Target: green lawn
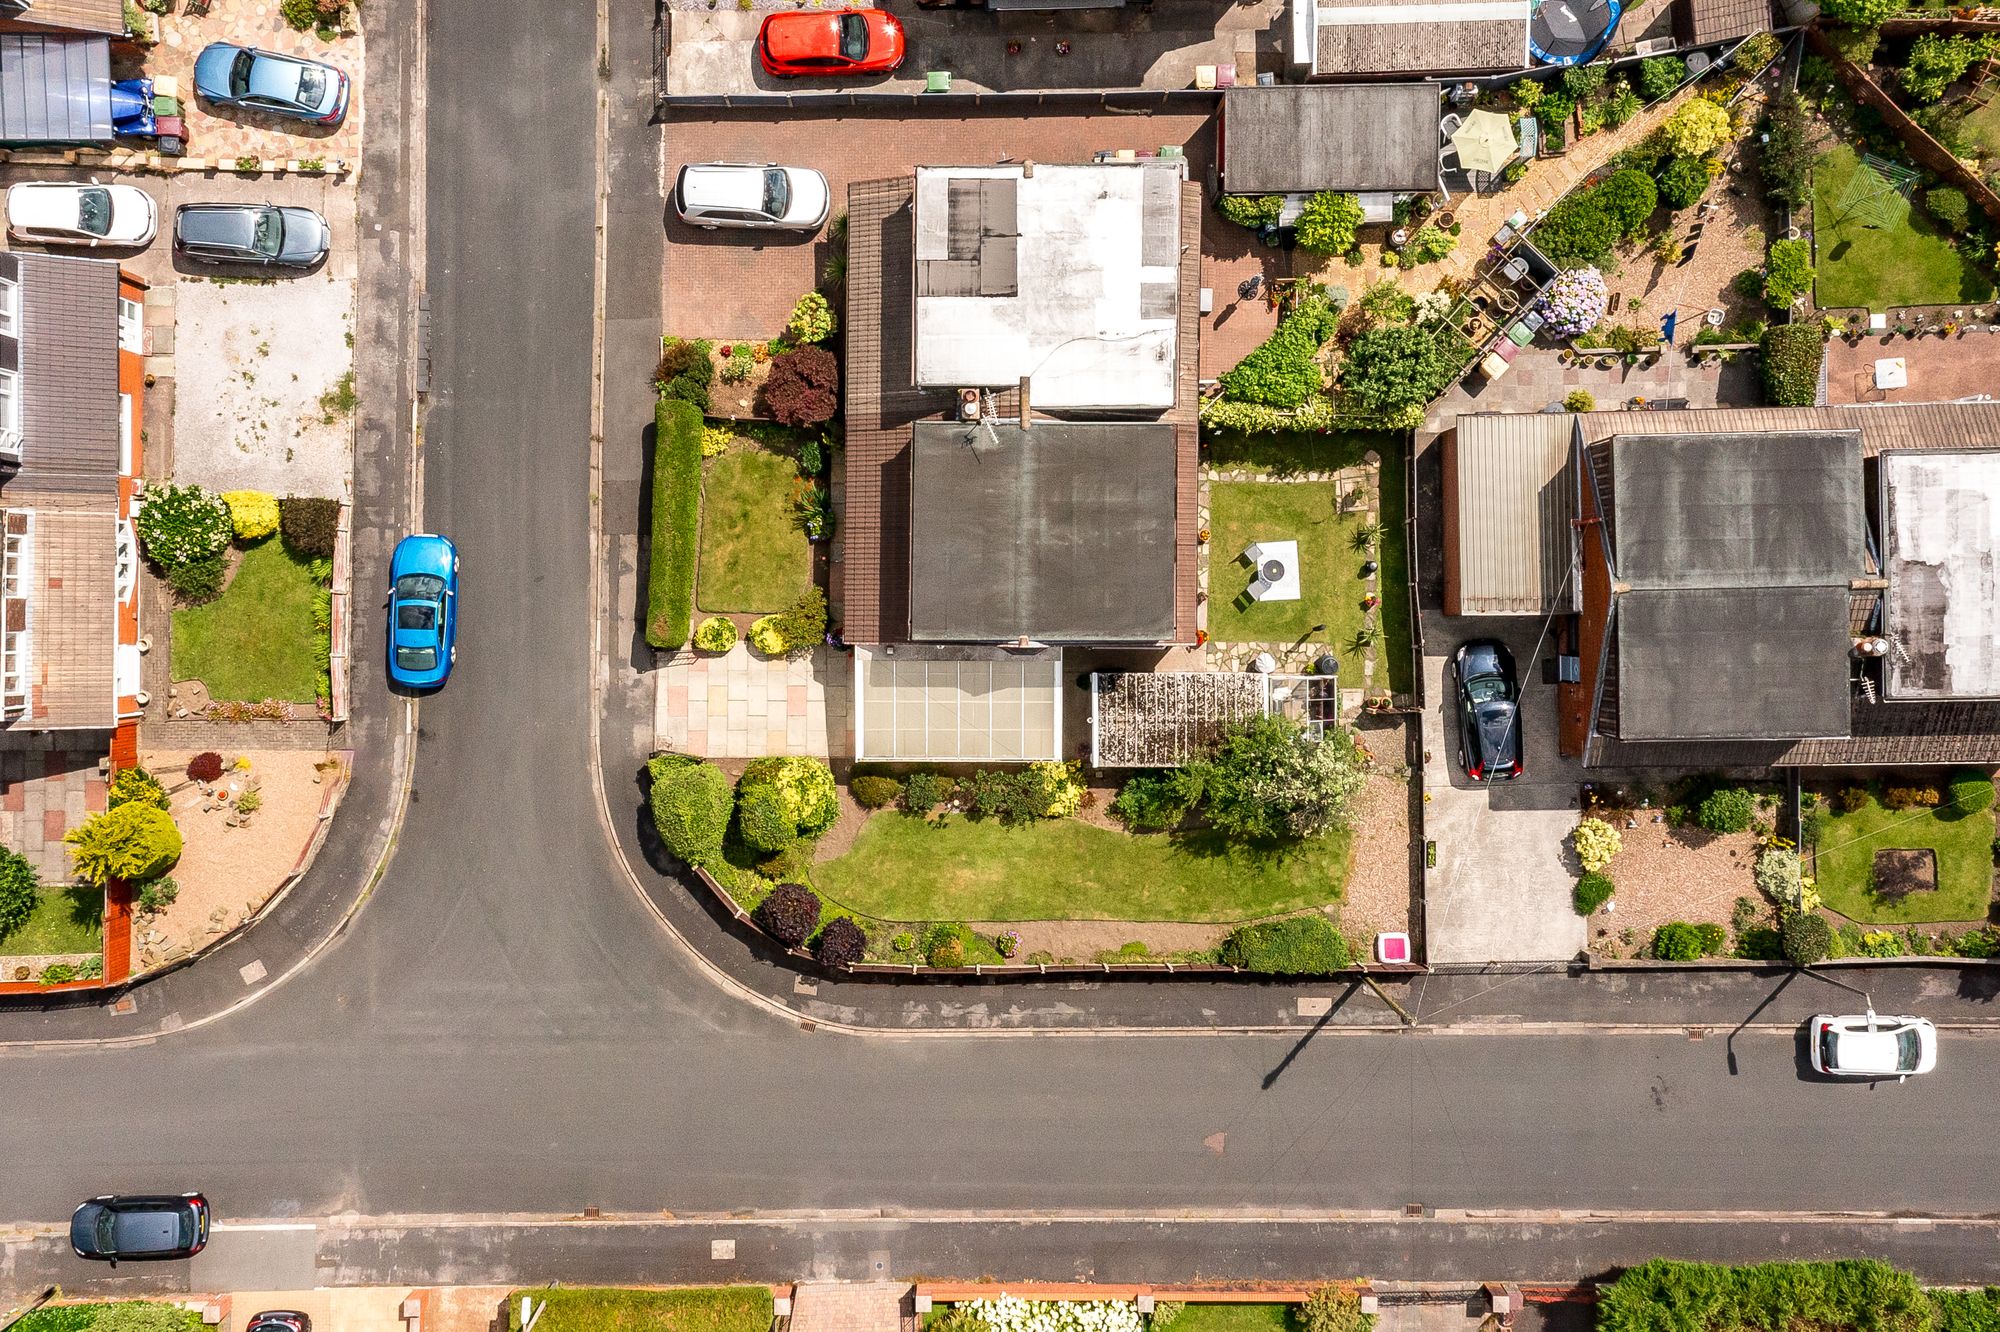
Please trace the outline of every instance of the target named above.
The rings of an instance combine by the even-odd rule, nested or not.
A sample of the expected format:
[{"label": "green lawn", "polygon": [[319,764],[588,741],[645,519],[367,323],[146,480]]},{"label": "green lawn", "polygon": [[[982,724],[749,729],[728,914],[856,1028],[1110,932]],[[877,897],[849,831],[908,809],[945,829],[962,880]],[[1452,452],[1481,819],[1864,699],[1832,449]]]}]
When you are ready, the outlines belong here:
[{"label": "green lawn", "polygon": [[[1352,653],[1348,645],[1365,618],[1361,602],[1368,590],[1358,571],[1368,555],[1357,550],[1352,541],[1363,520],[1358,513],[1338,513],[1339,486],[1332,482],[1216,482],[1210,486],[1210,588],[1208,631],[1213,639],[1224,642],[1295,640],[1304,637],[1333,643],[1343,659]],[[1247,590],[1255,574],[1240,555],[1254,541],[1297,540],[1299,550],[1301,598],[1293,601],[1251,601]]]},{"label": "green lawn", "polygon": [[[1815,851],[1816,886],[1825,905],[1859,923],[1985,921],[1992,892],[1995,813],[1991,808],[1960,819],[1943,818],[1934,810],[1891,811],[1880,806],[1872,792],[1868,803],[1854,814],[1842,813],[1836,797],[1828,806],[1830,816]],[[1873,855],[1878,850],[1927,848],[1936,853],[1938,889],[1933,892],[1914,893],[1894,902],[1880,900],[1871,893]]]},{"label": "green lawn", "polygon": [[1817,280],[1814,296],[1821,307],[1866,307],[1878,311],[1906,305],[1939,305],[1990,300],[1993,286],[1979,269],[1966,263],[1920,203],[1912,203],[1904,222],[1889,230],[1868,227],[1855,215],[1842,216],[1837,206],[1860,161],[1853,148],[1841,144],[1819,158],[1814,169]]},{"label": "green lawn", "polygon": [[1170,1332],[1294,1332],[1293,1306],[1286,1304],[1264,1303],[1220,1304],[1190,1303],[1170,1325]]},{"label": "green lawn", "polygon": [[653,1290],[636,1289],[539,1287],[512,1293],[507,1302],[510,1332],[521,1328],[521,1296],[530,1296],[539,1304],[546,1301],[546,1310],[536,1323],[536,1332],[769,1332],[774,1312],[771,1290],[764,1286],[732,1286],[726,1287]]},{"label": "green lawn", "polygon": [[1281,856],[1268,848],[1234,847],[1215,835],[1126,834],[1071,819],[1047,820],[1019,828],[952,815],[937,824],[891,811],[873,816],[848,854],[816,866],[813,878],[823,895],[862,914],[889,920],[1103,920],[1228,922],[1272,915],[1329,902],[1341,897],[1349,861],[1349,834],[1337,831]]},{"label": "green lawn", "polygon": [[247,549],[223,596],[206,605],[172,613],[172,666],[174,679],[198,678],[206,684],[212,697],[221,700],[258,701],[266,698],[309,703],[315,700],[318,675],[313,648],[312,600],[315,588],[308,561],[293,556],[275,535]]},{"label": "green lawn", "polygon": [[810,545],[793,517],[792,493],[797,464],[792,457],[740,439],[726,452],[704,463],[697,604],[707,612],[769,613],[784,610],[805,594],[811,583]]},{"label": "green lawn", "polygon": [[2000,158],[2000,98],[1995,98],[1984,105],[1967,111],[1960,122],[1966,137],[1976,146],[1984,159]]},{"label": "green lawn", "polygon": [[1328,471],[1359,464],[1367,450],[1374,449],[1386,459],[1400,438],[1394,435],[1344,431],[1326,432],[1287,431],[1251,434],[1203,429],[1203,439],[1208,460],[1214,467],[1268,474],[1285,475],[1309,471]]},{"label": "green lawn", "polygon": [[96,952],[101,948],[103,891],[94,887],[74,886],[42,888],[36,908],[21,927],[0,939],[0,955],[23,955]]}]

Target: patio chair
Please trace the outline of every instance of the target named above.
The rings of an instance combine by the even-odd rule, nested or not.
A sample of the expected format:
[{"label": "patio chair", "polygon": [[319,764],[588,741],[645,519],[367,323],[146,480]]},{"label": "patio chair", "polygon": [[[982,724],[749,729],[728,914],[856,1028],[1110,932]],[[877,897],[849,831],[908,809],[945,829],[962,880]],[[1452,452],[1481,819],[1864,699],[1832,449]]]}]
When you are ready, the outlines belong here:
[{"label": "patio chair", "polygon": [[185,15],[198,18],[207,16],[211,0],[185,0],[183,11]]},{"label": "patio chair", "polygon": [[1441,119],[1439,127],[1441,143],[1449,143],[1452,137],[1463,124],[1463,117],[1455,113],[1448,113]]}]

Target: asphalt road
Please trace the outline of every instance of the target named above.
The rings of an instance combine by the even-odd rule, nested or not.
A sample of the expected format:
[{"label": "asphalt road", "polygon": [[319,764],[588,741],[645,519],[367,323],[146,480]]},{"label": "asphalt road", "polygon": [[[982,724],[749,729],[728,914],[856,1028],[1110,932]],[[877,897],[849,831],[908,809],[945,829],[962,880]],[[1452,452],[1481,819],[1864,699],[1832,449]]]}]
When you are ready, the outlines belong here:
[{"label": "asphalt road", "polygon": [[[807,1212],[731,1273],[795,1277],[803,1255],[842,1275],[864,1275],[877,1248],[811,1209],[1082,1211],[1252,1209],[1894,1210],[1975,1215],[1992,1211],[2000,1147],[1984,1128],[2000,1067],[2000,1038],[1955,1032],[1937,1074],[1905,1086],[1831,1086],[1803,1079],[1795,1034],[1392,1034],[915,1039],[806,1032],[716,986],[631,891],[597,821],[590,769],[590,384],[596,31],[587,7],[433,0],[429,37],[428,270],[433,391],[425,426],[425,525],[457,540],[465,562],[461,660],[449,689],[423,702],[412,798],[391,867],[345,935],[293,980],[223,1020],[129,1048],[0,1054],[18,1132],[0,1165],[0,1206],[8,1220],[53,1224],[91,1192],[203,1188],[225,1219],[521,1212]],[[1087,1260],[1095,1272],[1266,1274],[1283,1244],[1248,1245],[1199,1226],[1052,1239],[991,1225],[921,1251],[965,1275]],[[452,1244],[368,1234],[330,1258],[332,1271],[438,1280],[533,1272],[502,1236]],[[633,529],[641,496],[630,415],[609,429],[604,498],[612,532]],[[1479,1261],[1542,1274],[1575,1262],[1560,1231],[1485,1233]],[[1377,1237],[1351,1256],[1409,1267],[1382,1277],[1464,1275],[1453,1245]],[[1985,1271],[1993,1251],[1990,1226],[1925,1239],[1929,1270]],[[0,1288],[46,1269],[78,1278],[46,1240],[0,1253]],[[613,271],[625,337],[646,328],[631,299],[657,271]],[[1798,1237],[1776,1226],[1733,1231],[1745,1252],[1786,1252]],[[1302,1270],[1323,1265],[1338,1232],[1292,1230]],[[655,131],[618,128],[627,180]],[[392,732],[401,702],[369,695],[372,724]],[[185,1283],[186,1270],[148,1269],[118,1279]],[[644,362],[629,345],[606,361]]]}]

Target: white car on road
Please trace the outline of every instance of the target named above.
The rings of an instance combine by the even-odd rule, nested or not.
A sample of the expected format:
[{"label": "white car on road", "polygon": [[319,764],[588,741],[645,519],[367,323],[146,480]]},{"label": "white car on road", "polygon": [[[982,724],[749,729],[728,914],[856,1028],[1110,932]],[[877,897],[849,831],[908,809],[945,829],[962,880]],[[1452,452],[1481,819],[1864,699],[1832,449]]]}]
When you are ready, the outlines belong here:
[{"label": "white car on road", "polygon": [[103,185],[95,183],[31,182],[12,185],[5,196],[9,239],[52,245],[139,247],[150,243],[156,235],[158,217],[155,202],[144,190],[128,185]]},{"label": "white car on road", "polygon": [[825,177],[816,169],[776,165],[716,162],[684,165],[677,176],[673,197],[676,211],[684,222],[704,228],[764,228],[815,231],[824,224],[830,211],[831,193]]},{"label": "white car on road", "polygon": [[1937,1034],[1932,1022],[1915,1016],[1880,1016],[1872,1012],[1848,1015],[1818,1014],[1808,1024],[1811,1066],[1821,1074],[1872,1079],[1895,1078],[1900,1081],[1911,1075],[1929,1072],[1936,1066]]}]

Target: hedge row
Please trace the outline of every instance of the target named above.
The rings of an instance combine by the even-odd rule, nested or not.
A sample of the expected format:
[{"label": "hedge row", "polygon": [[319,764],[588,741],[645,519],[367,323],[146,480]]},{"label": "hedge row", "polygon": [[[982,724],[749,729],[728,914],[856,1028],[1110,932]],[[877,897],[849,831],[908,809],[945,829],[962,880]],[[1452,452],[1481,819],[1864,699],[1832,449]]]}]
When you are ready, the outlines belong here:
[{"label": "hedge row", "polygon": [[1782,1263],[1734,1267],[1656,1259],[1629,1269],[1600,1294],[1596,1319],[1597,1332],[1827,1332],[1930,1332],[1940,1311],[1912,1277],[1876,1260]]},{"label": "hedge row", "polygon": [[652,503],[647,642],[658,649],[678,649],[687,642],[691,628],[698,533],[703,415],[695,406],[683,400],[662,398],[657,405]]},{"label": "hedge row", "polygon": [[1762,375],[1767,405],[1772,406],[1812,406],[1816,401],[1821,364],[1824,354],[1823,334],[1817,325],[1801,323],[1773,326],[1765,334],[1762,358]]}]

